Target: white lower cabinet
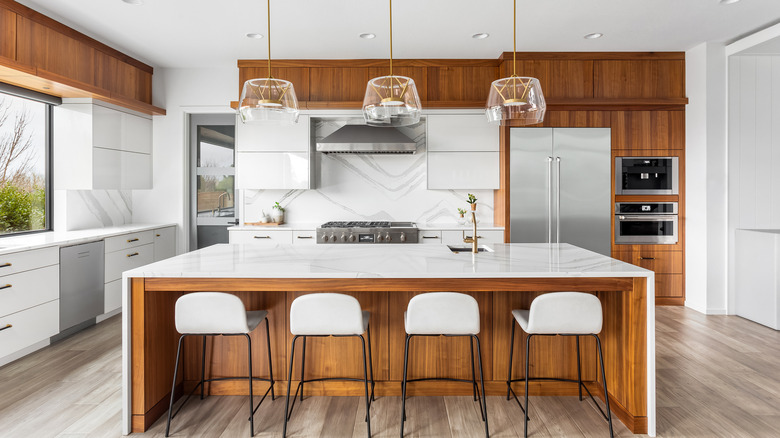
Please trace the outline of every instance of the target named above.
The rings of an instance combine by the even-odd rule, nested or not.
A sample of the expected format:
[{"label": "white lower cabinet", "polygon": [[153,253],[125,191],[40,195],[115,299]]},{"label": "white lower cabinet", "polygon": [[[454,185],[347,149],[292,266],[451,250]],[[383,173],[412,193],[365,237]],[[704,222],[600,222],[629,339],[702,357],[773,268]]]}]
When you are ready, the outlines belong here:
[{"label": "white lower cabinet", "polygon": [[154,230],[154,262],[173,257],[176,255],[176,227],[172,226]]},{"label": "white lower cabinet", "polygon": [[104,289],[104,313],[107,313],[119,308],[122,306],[122,280],[120,279],[105,284]]},{"label": "white lower cabinet", "polygon": [[[443,236],[442,243],[449,245],[464,245],[463,239],[470,238],[473,234],[471,230],[445,230],[442,234]],[[499,243],[504,243],[504,230],[478,230],[477,236],[479,245],[486,244],[484,245]]]},{"label": "white lower cabinet", "polygon": [[59,264],[0,277],[0,316],[18,312],[59,298]]},{"label": "white lower cabinet", "polygon": [[39,342],[46,340],[59,332],[59,298],[34,307],[8,315],[0,317],[0,363],[2,363],[2,358]]},{"label": "white lower cabinet", "polygon": [[292,235],[292,244],[297,245],[316,245],[316,230],[293,230]]},{"label": "white lower cabinet", "polygon": [[418,242],[424,244],[442,244],[442,230],[421,230],[418,234]]},{"label": "white lower cabinet", "polygon": [[266,245],[287,244],[292,244],[293,238],[293,230],[264,230],[238,230],[230,231],[229,236],[229,243]]}]

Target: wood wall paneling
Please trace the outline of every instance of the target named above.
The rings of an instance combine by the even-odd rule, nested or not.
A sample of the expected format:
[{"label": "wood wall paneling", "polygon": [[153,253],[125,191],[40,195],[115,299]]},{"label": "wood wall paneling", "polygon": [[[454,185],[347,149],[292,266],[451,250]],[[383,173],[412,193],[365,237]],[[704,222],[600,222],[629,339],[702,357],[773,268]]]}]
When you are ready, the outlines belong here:
[{"label": "wood wall paneling", "polygon": [[487,99],[491,83],[496,79],[499,72],[498,66],[454,66],[450,67],[428,67],[427,72],[427,100],[432,101],[479,101],[484,103]]},{"label": "wood wall paneling", "polygon": [[664,98],[685,97],[685,64],[684,60],[599,60],[594,62],[594,98]]},{"label": "wood wall paneling", "polygon": [[15,60],[16,58],[16,27],[17,15],[9,10],[0,7],[0,57]]},{"label": "wood wall paneling", "polygon": [[[272,66],[271,72],[274,78],[283,79],[289,81],[293,84],[298,102],[304,102],[310,100],[309,89],[309,79],[310,69],[307,67],[280,67]],[[244,83],[248,80],[256,78],[264,78],[268,76],[267,66],[257,65],[239,68],[239,87],[237,96],[240,98]]]},{"label": "wood wall paneling", "polygon": [[[517,62],[517,75],[533,77],[539,79],[545,98],[593,98],[593,61],[585,60],[523,60]],[[511,59],[505,62],[505,72],[507,76],[512,74],[512,63]]]}]

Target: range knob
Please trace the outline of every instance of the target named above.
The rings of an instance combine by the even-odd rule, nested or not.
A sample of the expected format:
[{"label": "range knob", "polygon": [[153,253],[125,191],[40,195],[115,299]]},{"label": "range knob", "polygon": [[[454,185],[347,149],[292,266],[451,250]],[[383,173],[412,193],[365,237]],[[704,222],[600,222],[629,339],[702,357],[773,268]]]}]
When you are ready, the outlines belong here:
[{"label": "range knob", "polygon": [[406,241],[406,237],[405,233],[402,232],[400,236],[400,240],[401,242],[405,242]]},{"label": "range knob", "polygon": [[344,233],[342,233],[341,237],[340,235],[340,240],[343,242],[347,241],[346,240],[346,234]]},{"label": "range knob", "polygon": [[328,236],[325,234],[324,233],[321,237],[321,239],[323,242],[327,242],[328,240]]},{"label": "range knob", "polygon": [[356,239],[354,235],[352,234],[350,234],[348,238],[349,243],[350,242],[354,242]]},{"label": "range knob", "polygon": [[392,238],[390,234],[388,232],[385,237],[385,241],[389,242],[392,241]]},{"label": "range knob", "polygon": [[336,237],[334,233],[333,233],[329,236],[329,240],[332,242],[336,242]]},{"label": "range knob", "polygon": [[377,234],[376,240],[379,242],[383,241],[383,235],[382,237],[380,233],[378,236]]}]

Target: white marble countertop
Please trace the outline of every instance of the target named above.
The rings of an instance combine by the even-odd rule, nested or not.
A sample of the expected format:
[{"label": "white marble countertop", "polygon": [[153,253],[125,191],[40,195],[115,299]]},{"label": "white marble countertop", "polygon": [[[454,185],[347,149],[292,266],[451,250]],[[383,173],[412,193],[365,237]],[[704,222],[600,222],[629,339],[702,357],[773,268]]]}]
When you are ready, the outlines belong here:
[{"label": "white marble countertop", "polygon": [[124,272],[124,277],[263,278],[527,278],[550,277],[647,277],[653,275],[651,271],[568,244],[490,244],[493,251],[474,254],[467,252],[456,254],[451,252],[446,245],[314,245],[310,246],[280,245],[270,247],[248,244],[219,244]]},{"label": "white marble countertop", "polygon": [[738,228],[737,231],[745,231],[762,233],[775,234],[780,234],[780,229],[748,229]]},{"label": "white marble countertop", "polygon": [[6,254],[53,246],[66,246],[89,242],[127,233],[144,231],[172,226],[177,226],[173,223],[167,223],[165,224],[128,224],[111,227],[61,232],[54,231],[5,237],[0,238],[0,254]]},{"label": "white marble countertop", "polygon": [[[294,223],[288,224],[265,226],[242,225],[229,227],[227,231],[241,231],[272,230],[314,230],[319,227],[322,223]],[[451,223],[416,223],[417,227],[420,231],[437,230],[472,230],[471,224],[460,225]],[[485,224],[478,222],[478,230],[504,230],[504,227]]]}]

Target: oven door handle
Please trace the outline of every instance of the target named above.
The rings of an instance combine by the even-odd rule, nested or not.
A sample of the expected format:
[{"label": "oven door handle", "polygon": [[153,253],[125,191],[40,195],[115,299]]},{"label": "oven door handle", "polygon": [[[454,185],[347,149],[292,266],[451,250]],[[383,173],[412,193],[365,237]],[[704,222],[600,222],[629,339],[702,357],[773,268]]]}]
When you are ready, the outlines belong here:
[{"label": "oven door handle", "polygon": [[618,215],[618,220],[623,221],[648,221],[659,222],[663,221],[676,220],[677,215]]}]

